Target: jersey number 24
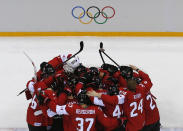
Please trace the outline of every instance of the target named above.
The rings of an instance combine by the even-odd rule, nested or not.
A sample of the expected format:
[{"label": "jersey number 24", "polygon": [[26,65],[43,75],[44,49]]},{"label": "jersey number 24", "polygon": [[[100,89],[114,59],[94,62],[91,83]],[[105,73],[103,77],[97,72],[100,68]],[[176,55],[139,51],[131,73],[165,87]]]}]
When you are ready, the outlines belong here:
[{"label": "jersey number 24", "polygon": [[132,111],[130,113],[130,117],[134,117],[138,116],[137,110],[141,112],[142,114],[143,110],[143,99],[141,99],[139,103],[135,102],[132,102],[130,105],[130,107],[133,107]]}]

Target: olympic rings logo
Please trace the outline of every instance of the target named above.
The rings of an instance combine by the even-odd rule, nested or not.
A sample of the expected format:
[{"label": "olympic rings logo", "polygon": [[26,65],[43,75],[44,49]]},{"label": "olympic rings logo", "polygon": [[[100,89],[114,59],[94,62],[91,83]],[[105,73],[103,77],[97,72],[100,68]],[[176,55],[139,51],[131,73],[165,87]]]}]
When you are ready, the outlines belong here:
[{"label": "olympic rings logo", "polygon": [[[101,11],[98,7],[94,6],[90,6],[85,12],[85,9],[81,6],[75,6],[72,10],[72,16],[76,19],[78,19],[80,23],[85,24],[89,24],[94,20],[96,24],[105,24],[109,19],[113,18],[115,14],[115,10],[114,8],[110,6],[105,6]],[[108,14],[103,11],[107,9],[109,9],[113,11],[113,14],[109,16],[107,15]],[[77,17],[74,13],[76,9],[81,9],[82,11]],[[82,19],[82,17],[83,19],[86,14],[89,19],[90,17],[90,20],[86,22],[85,23]],[[104,21],[100,22],[96,19],[101,15],[104,19]],[[94,14],[94,15],[89,11],[94,9],[98,11],[95,13]]]}]

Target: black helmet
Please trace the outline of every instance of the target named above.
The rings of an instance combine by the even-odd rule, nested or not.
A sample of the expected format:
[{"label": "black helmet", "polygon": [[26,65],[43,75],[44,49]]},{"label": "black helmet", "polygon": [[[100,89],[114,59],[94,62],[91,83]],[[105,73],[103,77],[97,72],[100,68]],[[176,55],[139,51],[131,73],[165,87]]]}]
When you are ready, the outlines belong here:
[{"label": "black helmet", "polygon": [[122,75],[125,79],[131,79],[133,76],[133,69],[131,67],[127,66],[121,66],[120,69],[120,71]]},{"label": "black helmet", "polygon": [[80,93],[78,94],[77,99],[79,104],[85,104],[90,105],[91,103],[90,99],[86,94],[87,91],[83,89],[82,89]]},{"label": "black helmet", "polygon": [[92,76],[98,76],[99,74],[99,70],[95,67],[91,67],[89,68],[89,72],[90,72]]},{"label": "black helmet", "polygon": [[55,70],[52,65],[46,62],[42,62],[40,65],[40,69],[42,72],[41,76],[43,77],[41,78],[44,78],[54,74],[55,72]]},{"label": "black helmet", "polygon": [[90,82],[89,81],[86,85],[86,87],[90,87],[94,89],[95,90],[99,89],[99,88],[101,84],[101,79],[98,77],[93,77]]},{"label": "black helmet", "polygon": [[87,68],[81,64],[75,69],[74,73],[76,76],[80,76],[82,74],[87,72]]},{"label": "black helmet", "polygon": [[116,66],[109,64],[105,64],[107,63],[104,64],[100,67],[104,70],[107,70],[110,74],[111,75],[118,71],[118,68]]},{"label": "black helmet", "polygon": [[119,80],[113,77],[108,77],[107,80],[109,84],[110,82],[110,85],[117,85],[119,81],[117,81]]},{"label": "black helmet", "polygon": [[105,83],[106,87],[109,87],[114,86],[118,84],[118,80],[116,78],[110,77],[109,78],[108,77],[106,81],[105,79],[104,85]]},{"label": "black helmet", "polygon": [[118,95],[119,93],[119,87],[116,85],[112,86],[109,86],[108,89],[108,94],[112,96],[113,95]]},{"label": "black helmet", "polygon": [[76,84],[78,81],[77,77],[74,75],[69,75],[68,74],[66,83],[69,87],[74,88]]}]

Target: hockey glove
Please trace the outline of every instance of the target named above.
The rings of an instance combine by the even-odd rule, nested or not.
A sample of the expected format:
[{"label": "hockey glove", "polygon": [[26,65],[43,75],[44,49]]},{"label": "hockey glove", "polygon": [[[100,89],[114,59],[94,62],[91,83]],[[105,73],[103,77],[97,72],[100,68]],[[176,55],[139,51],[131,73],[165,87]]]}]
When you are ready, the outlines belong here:
[{"label": "hockey glove", "polygon": [[50,101],[50,100],[44,93],[44,91],[40,91],[38,95],[37,94],[37,98],[39,105],[43,105]]}]

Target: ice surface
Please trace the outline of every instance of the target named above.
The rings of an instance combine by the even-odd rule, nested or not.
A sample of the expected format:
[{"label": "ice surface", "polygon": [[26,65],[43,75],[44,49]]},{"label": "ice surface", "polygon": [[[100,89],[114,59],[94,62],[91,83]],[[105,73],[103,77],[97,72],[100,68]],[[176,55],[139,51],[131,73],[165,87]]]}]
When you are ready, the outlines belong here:
[{"label": "ice surface", "polygon": [[[26,121],[26,113],[27,107],[30,101],[26,101],[24,94],[18,97],[16,95],[25,88],[26,83],[33,75],[33,68],[28,59],[21,53],[25,50],[33,60],[38,68],[40,63],[44,61],[47,61],[60,54],[67,53],[75,53],[79,48],[79,43],[82,39],[85,44],[84,50],[79,56],[84,65],[91,66],[100,66],[102,63],[98,51],[100,42],[103,41],[107,53],[120,64],[133,64],[142,69],[150,75],[153,83],[152,93],[158,98],[157,102],[160,112],[162,127],[183,127],[183,97],[182,93],[183,89],[182,75],[183,61],[183,38],[156,38],[158,37],[148,38],[122,37],[120,38],[116,37],[112,38],[98,37],[25,37],[27,38],[19,37],[0,37],[0,78],[1,82],[0,101],[0,128],[27,128]],[[173,131],[171,128],[167,131]],[[180,131],[178,128],[176,131]]]},{"label": "ice surface", "polygon": [[[3,128],[5,129],[0,129],[0,131],[28,131],[28,129],[24,128]],[[183,131],[183,129],[181,128],[163,128],[159,131]]]}]

